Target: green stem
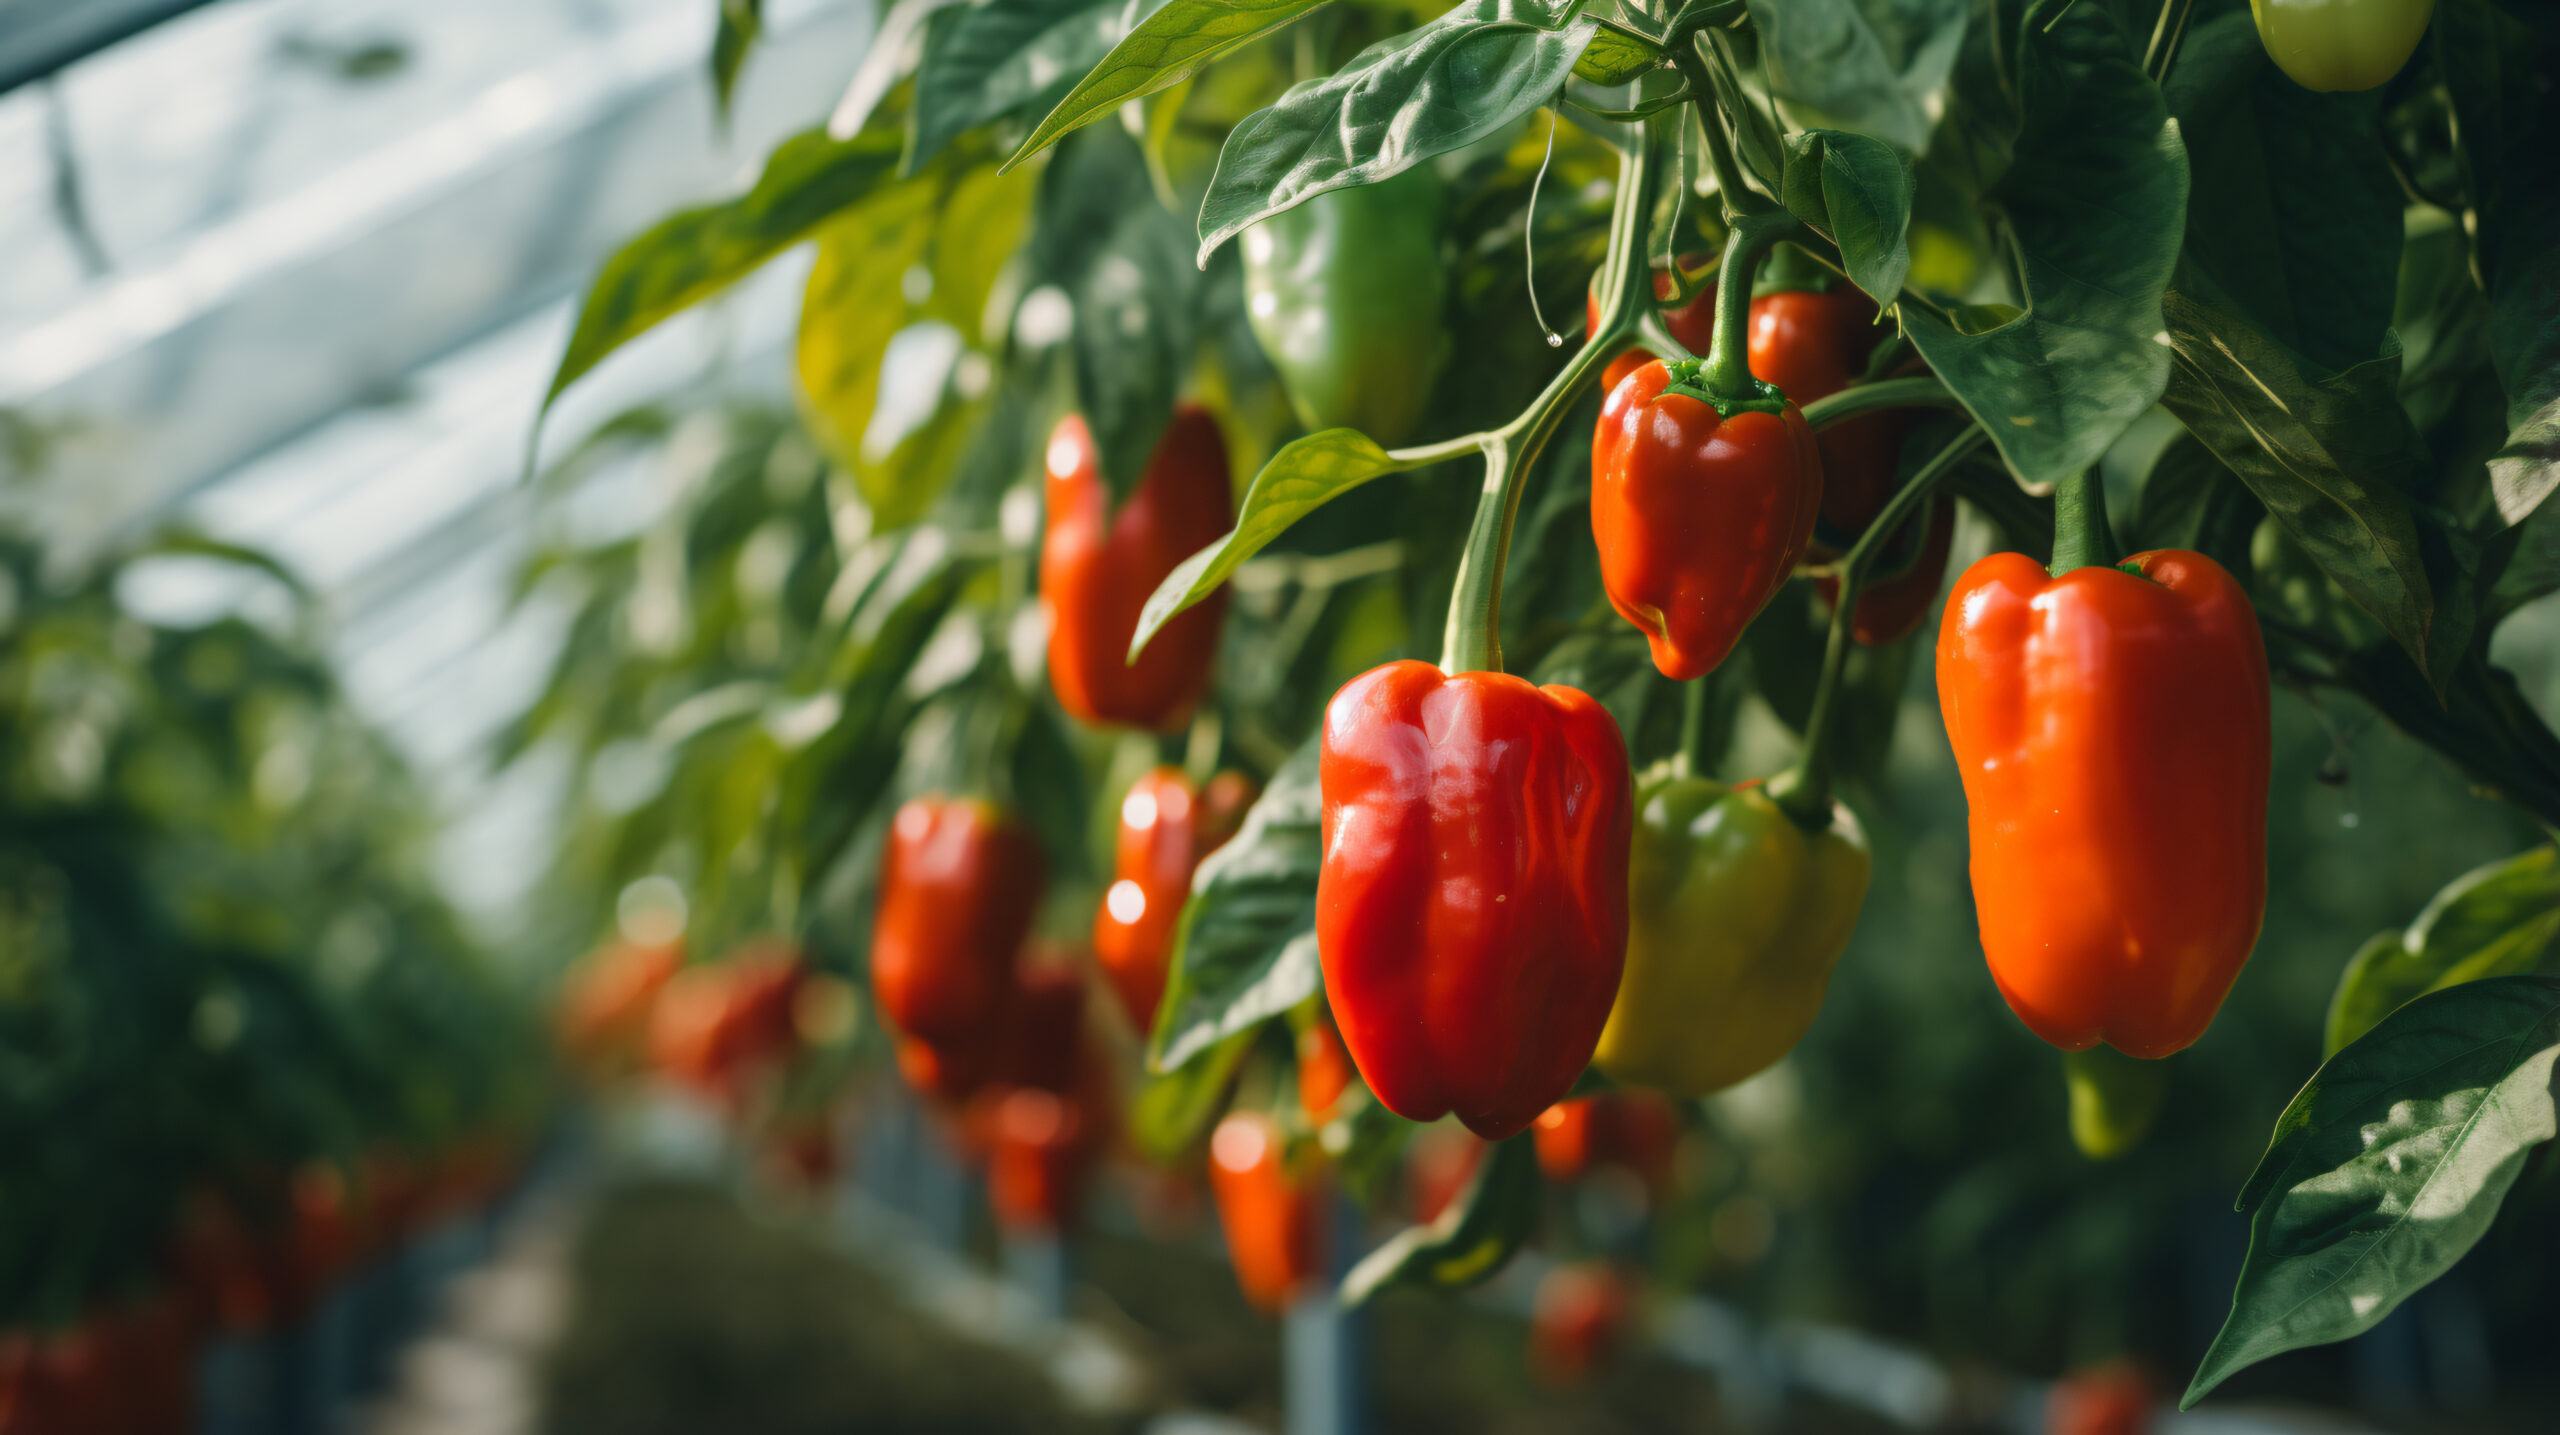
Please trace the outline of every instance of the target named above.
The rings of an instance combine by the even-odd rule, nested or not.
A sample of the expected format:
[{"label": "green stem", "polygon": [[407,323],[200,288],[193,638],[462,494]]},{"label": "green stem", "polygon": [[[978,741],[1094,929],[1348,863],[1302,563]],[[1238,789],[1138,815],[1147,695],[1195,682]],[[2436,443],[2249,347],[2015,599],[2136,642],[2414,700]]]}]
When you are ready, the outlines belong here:
[{"label": "green stem", "polygon": [[1778,211],[1732,215],[1732,227],[1720,266],[1713,342],[1702,372],[1705,387],[1718,398],[1756,396],[1759,386],[1749,369],[1747,352],[1750,303],[1754,276],[1771,247],[1800,227],[1793,217]]},{"label": "green stem", "polygon": [[1681,748],[1679,752],[1679,767],[1683,776],[1705,776],[1710,766],[1709,757],[1704,751],[1709,712],[1707,686],[1714,676],[1711,672],[1684,684],[1684,704]]},{"label": "green stem", "polygon": [[1473,439],[1486,458],[1486,476],[1450,600],[1440,664],[1444,672],[1500,671],[1499,606],[1508,545],[1526,473],[1560,427],[1571,404],[1633,340],[1639,316],[1652,306],[1647,244],[1650,219],[1660,192],[1670,121],[1658,115],[1646,123],[1637,142],[1622,149],[1617,198],[1599,291],[1606,323],[1526,409],[1501,428]]},{"label": "green stem", "polygon": [[1855,385],[1805,405],[1801,410],[1808,426],[1818,431],[1857,416],[1880,409],[1928,406],[1961,408],[1960,402],[1938,377],[1916,376]]},{"label": "green stem", "polygon": [[2094,466],[2061,479],[2055,495],[2055,534],[2050,572],[2056,578],[2081,567],[2112,565],[2118,553],[2107,522],[2102,476]]},{"label": "green stem", "polygon": [[1891,535],[1956,465],[1988,437],[1979,427],[1969,427],[1924,464],[1891,498],[1837,565],[1835,601],[1819,683],[1805,730],[1805,748],[1797,764],[1768,783],[1769,795],[1803,829],[1819,832],[1831,823],[1832,741],[1841,682],[1852,634],[1852,616],[1870,565]]}]

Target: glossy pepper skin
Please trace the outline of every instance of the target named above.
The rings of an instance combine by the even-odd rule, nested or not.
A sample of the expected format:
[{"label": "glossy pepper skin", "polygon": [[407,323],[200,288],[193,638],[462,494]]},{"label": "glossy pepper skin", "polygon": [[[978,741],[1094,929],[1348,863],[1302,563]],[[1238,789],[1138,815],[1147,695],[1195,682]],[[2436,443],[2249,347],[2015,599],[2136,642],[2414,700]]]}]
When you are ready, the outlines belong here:
[{"label": "glossy pepper skin", "polygon": [[1097,960],[1134,1027],[1141,1033],[1150,1031],[1163,992],[1171,944],[1198,862],[1233,836],[1253,798],[1253,784],[1239,773],[1221,773],[1199,788],[1178,768],[1160,767],[1142,776],[1123,798],[1112,881],[1095,916],[1092,943]]},{"label": "glossy pepper skin", "polygon": [[1389,448],[1412,438],[1451,346],[1442,321],[1448,283],[1439,238],[1442,186],[1431,167],[1423,164],[1379,183],[1329,191],[1249,227],[1240,238],[1248,324],[1279,375],[1299,421],[1310,431],[1350,426]]},{"label": "glossy pepper skin", "polygon": [[1235,519],[1226,452],[1215,420],[1204,408],[1187,404],[1176,412],[1136,487],[1114,511],[1089,428],[1080,416],[1069,415],[1054,429],[1046,454],[1046,522],[1038,584],[1050,615],[1048,674],[1061,707],[1080,721],[1166,732],[1185,722],[1205,689],[1223,621],[1227,594],[1222,589],[1167,624],[1133,665],[1126,658],[1145,601],[1177,564],[1226,534]]},{"label": "glossy pepper skin", "polygon": [[1642,785],[1630,870],[1632,920],[1626,974],[1594,1061],[1612,1079],[1686,1098],[1724,1089],[1773,1064],[1799,1041],[1818,1014],[1831,974],[1854,929],[1871,873],[1870,849],[1853,815],[1835,803],[1831,827],[1817,834],[1804,831],[1756,784],[1737,786],[1662,772]]},{"label": "glossy pepper skin", "polygon": [[1318,877],[1316,931],[1328,1002],[1359,1073],[1383,1105],[1409,1120],[1430,1121],[1451,1113],[1486,1140],[1515,1134],[1569,1089],[1586,1066],[1617,987],[1627,938],[1627,847],[1632,816],[1625,748],[1613,718],[1584,692],[1484,671],[1448,675],[1429,663],[1401,660],[1348,682],[1329,704],[1320,744],[1323,860]]},{"label": "glossy pepper skin", "polygon": [[908,1039],[952,1045],[984,1035],[1000,1017],[1011,992],[1016,956],[1028,932],[1045,883],[1046,868],[1037,839],[1018,819],[983,800],[926,796],[902,805],[893,820],[884,856],[873,933],[871,977],[875,1002]]},{"label": "glossy pepper skin", "polygon": [[2166,550],[2137,554],[2120,568],[2083,567],[2055,579],[2029,557],[1995,553],[1965,572],[1951,594],[1937,644],[1937,680],[1945,722],[1968,798],[1973,892],[1991,972],[2013,1011],[2043,1039],[2069,1052],[2103,1041],[2133,1057],[2163,1057],[2190,1045],[2209,1023],[2257,939],[2264,913],[2270,742],[2267,656],[2247,595],[2220,566],[2197,552]]},{"label": "glossy pepper skin", "polygon": [[1223,1118],[1211,1137],[1209,1172],[1212,1191],[1238,1283],[1248,1298],[1264,1310],[1279,1311],[1323,1274],[1324,1252],[1320,1191],[1289,1169],[1285,1139],[1277,1123],[1262,1113],[1238,1111]]},{"label": "glossy pepper skin", "polygon": [[1793,401],[1777,413],[1745,409],[1725,418],[1707,401],[1672,388],[1672,373],[1658,360],[1637,369],[1608,394],[1595,434],[1590,510],[1604,587],[1615,610],[1646,635],[1656,668],[1675,681],[1691,680],[1714,669],[1806,554],[1822,502],[1823,470],[1813,435]]},{"label": "glossy pepper skin", "polygon": [[2251,0],[2251,9],[2262,43],[2271,59],[2298,84],[2316,92],[2368,91],[2387,82],[2405,66],[2427,29],[2434,0]]}]

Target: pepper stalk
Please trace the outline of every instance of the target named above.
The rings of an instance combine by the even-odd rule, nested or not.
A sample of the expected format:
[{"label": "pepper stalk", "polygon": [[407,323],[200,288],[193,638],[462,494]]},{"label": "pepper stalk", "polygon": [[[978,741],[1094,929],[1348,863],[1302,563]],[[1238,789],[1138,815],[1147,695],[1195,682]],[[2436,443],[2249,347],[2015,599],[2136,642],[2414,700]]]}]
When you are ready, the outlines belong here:
[{"label": "pepper stalk", "polygon": [[1928,496],[1941,479],[1988,437],[1979,426],[1970,426],[1932,457],[1896,492],[1836,566],[1837,590],[1818,687],[1805,730],[1805,747],[1797,763],[1768,783],[1770,797],[1807,831],[1824,831],[1832,821],[1833,735],[1855,606],[1869,568],[1891,536]]},{"label": "pepper stalk", "polygon": [[1446,672],[1500,671],[1499,616],[1502,577],[1525,474],[1560,427],[1569,408],[1615,357],[1633,345],[1639,320],[1651,309],[1649,230],[1671,146],[1671,120],[1658,114],[1646,120],[1634,143],[1623,148],[1609,244],[1601,275],[1600,298],[1604,321],[1596,333],[1529,406],[1503,426],[1475,438],[1486,460],[1486,476],[1454,585],[1439,666]]}]

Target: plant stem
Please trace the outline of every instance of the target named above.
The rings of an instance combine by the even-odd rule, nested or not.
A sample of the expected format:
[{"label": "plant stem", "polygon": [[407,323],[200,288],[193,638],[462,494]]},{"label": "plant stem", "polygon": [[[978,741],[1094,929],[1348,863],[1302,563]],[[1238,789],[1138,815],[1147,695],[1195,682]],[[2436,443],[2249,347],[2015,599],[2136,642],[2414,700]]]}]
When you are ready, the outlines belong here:
[{"label": "plant stem", "polygon": [[1708,756],[1704,751],[1708,712],[1707,686],[1714,676],[1710,672],[1685,684],[1681,749],[1678,755],[1680,773],[1685,776],[1704,776],[1709,766]]},{"label": "plant stem", "polygon": [[1801,410],[1809,427],[1818,431],[1862,414],[1881,409],[1926,406],[1962,407],[1951,391],[1936,376],[1930,375],[1885,380],[1856,385],[1805,405]]},{"label": "plant stem", "polygon": [[1759,391],[1748,365],[1748,329],[1753,279],[1762,260],[1775,244],[1801,226],[1784,212],[1764,211],[1731,216],[1732,227],[1721,262],[1713,341],[1702,374],[1707,390],[1719,396],[1748,396]]},{"label": "plant stem", "polygon": [[1500,671],[1499,618],[1501,584],[1524,476],[1562,423],[1567,409],[1632,340],[1639,315],[1650,309],[1649,228],[1668,154],[1668,120],[1658,115],[1647,121],[1635,141],[1622,149],[1617,196],[1599,290],[1605,323],[1529,406],[1503,427],[1474,439],[1486,458],[1485,479],[1452,592],[1440,663],[1444,672]]},{"label": "plant stem", "polygon": [[1804,830],[1820,832],[1831,823],[1832,740],[1841,681],[1852,633],[1852,616],[1869,567],[1890,536],[1927,497],[1939,481],[1988,437],[1977,425],[1968,428],[1919,468],[1882,508],[1837,566],[1835,603],[1817,693],[1805,729],[1805,748],[1797,764],[1771,781],[1768,790],[1773,800]]},{"label": "plant stem", "polygon": [[2102,478],[2095,465],[2061,479],[2055,495],[2055,535],[2049,572],[2056,578],[2081,567],[2112,565],[2118,551],[2107,521]]}]

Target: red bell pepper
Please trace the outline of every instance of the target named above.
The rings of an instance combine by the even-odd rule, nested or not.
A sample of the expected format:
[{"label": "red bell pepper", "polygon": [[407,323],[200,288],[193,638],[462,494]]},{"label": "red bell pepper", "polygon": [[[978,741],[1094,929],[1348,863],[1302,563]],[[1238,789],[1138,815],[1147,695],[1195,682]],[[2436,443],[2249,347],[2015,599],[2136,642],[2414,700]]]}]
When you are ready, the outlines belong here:
[{"label": "red bell pepper", "polygon": [[1590,505],[1604,588],[1618,613],[1646,634],[1657,669],[1677,681],[1692,680],[1715,668],[1807,552],[1823,497],[1823,472],[1814,437],[1794,402],[1721,411],[1697,385],[1698,363],[1684,360],[1677,372],[1657,361],[1638,369],[1608,394],[1595,434]]},{"label": "red bell pepper", "polygon": [[1174,416],[1135,489],[1114,512],[1089,430],[1081,417],[1069,414],[1054,430],[1047,452],[1046,524],[1038,584],[1050,614],[1049,675],[1060,706],[1081,721],[1163,731],[1181,726],[1204,692],[1221,630],[1226,599],[1223,588],[1163,626],[1133,665],[1127,654],[1146,600],[1179,563],[1226,534],[1234,522],[1234,509],[1225,449],[1215,420],[1204,408],[1186,404]]},{"label": "red bell pepper", "polygon": [[1210,1182],[1236,1277],[1247,1298],[1266,1310],[1279,1311],[1324,1273],[1325,1248],[1321,1189],[1290,1168],[1285,1139],[1277,1123],[1261,1113],[1239,1111],[1228,1114],[1215,1129],[1210,1144]]},{"label": "red bell pepper", "polygon": [[2271,735],[2268,661],[2249,597],[2220,565],[2195,552],[2168,550],[2138,554],[2120,566],[2076,566],[2058,577],[2020,553],[1993,554],[1972,566],[1952,589],[1937,645],[1937,690],[1968,803],[1972,885],[1984,949],[1994,978],[2012,1010],[2043,1039],[2069,1052],[2104,1042],[2133,1057],[2162,1058],[2192,1043],[2210,1022],[2251,951],[2264,918]]},{"label": "red bell pepper", "polygon": [[1321,1123],[1330,1117],[1334,1108],[1357,1075],[1330,1015],[1321,1011],[1298,1035],[1296,1075],[1302,1110],[1311,1121]]},{"label": "red bell pepper", "polygon": [[1628,859],[1633,817],[1626,752],[1613,717],[1584,692],[1484,671],[1447,675],[1430,663],[1400,660],[1348,682],[1329,704],[1320,744],[1323,856],[1318,882],[1316,931],[1328,1002],[1359,1072],[1381,1103],[1405,1118],[1426,1122],[1451,1113],[1487,1140],[1513,1135],[1568,1091],[1587,1066],[1617,991],[1628,933]]},{"label": "red bell pepper", "polygon": [[998,1220],[1010,1230],[1053,1234],[1072,1224],[1079,1205],[1082,1181],[1092,1150],[1077,1101],[1055,1092],[1026,1087],[1006,1092],[995,1107],[987,1184],[990,1204]]},{"label": "red bell pepper", "polygon": [[1028,933],[1045,883],[1045,864],[1037,840],[1018,819],[981,800],[921,797],[904,804],[894,818],[884,858],[873,931],[870,978],[878,1007],[907,1036],[941,1044],[984,1038],[1009,996],[1017,953]]},{"label": "red bell pepper", "polygon": [[1232,836],[1253,798],[1253,784],[1239,773],[1221,773],[1201,790],[1178,768],[1161,767],[1142,776],[1123,799],[1113,879],[1096,914],[1092,940],[1096,958],[1135,1027],[1142,1033],[1151,1029],[1164,986],[1171,944],[1197,863]]}]

